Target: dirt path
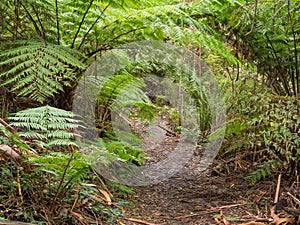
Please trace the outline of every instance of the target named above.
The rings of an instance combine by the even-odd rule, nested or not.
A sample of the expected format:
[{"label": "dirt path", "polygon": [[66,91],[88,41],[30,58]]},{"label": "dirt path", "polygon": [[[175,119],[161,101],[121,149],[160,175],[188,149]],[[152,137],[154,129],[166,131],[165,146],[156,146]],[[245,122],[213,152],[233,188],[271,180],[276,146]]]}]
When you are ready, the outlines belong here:
[{"label": "dirt path", "polygon": [[[206,174],[199,176],[192,176],[186,171],[176,175],[164,182],[158,184],[136,189],[136,193],[130,197],[134,204],[134,206],[128,208],[130,217],[137,218],[159,224],[168,224],[172,225],[189,224],[193,225],[216,224],[214,217],[219,215],[221,209],[228,218],[230,218],[234,221],[252,221],[257,217],[267,218],[268,210],[270,203],[271,196],[268,196],[267,193],[272,193],[272,189],[277,185],[273,182],[262,182],[256,185],[251,185],[245,181],[243,176],[235,173],[228,176],[223,175],[219,176],[213,176]],[[137,224],[135,223],[127,222],[126,224]]]},{"label": "dirt path", "polygon": [[[270,204],[271,195],[276,186],[276,182],[262,182],[256,185],[252,185],[243,178],[245,174],[234,172],[234,162],[219,173],[209,169],[202,173],[196,173],[195,170],[201,161],[201,157],[196,151],[189,163],[181,170],[169,179],[154,185],[136,188],[136,192],[129,197],[133,204],[127,208],[128,212],[128,217],[148,221],[155,224],[182,225],[194,225],[217,224],[213,218],[218,216],[221,209],[226,216],[234,221],[240,222],[251,221],[257,217],[266,218]],[[156,124],[152,129],[152,135],[144,136],[146,152],[153,157],[149,160],[145,161],[145,164],[149,164],[154,163],[164,158],[172,149],[176,142],[176,137],[168,134]],[[125,224],[131,225],[140,224],[135,222],[124,221]],[[159,143],[156,141],[160,138]]]}]

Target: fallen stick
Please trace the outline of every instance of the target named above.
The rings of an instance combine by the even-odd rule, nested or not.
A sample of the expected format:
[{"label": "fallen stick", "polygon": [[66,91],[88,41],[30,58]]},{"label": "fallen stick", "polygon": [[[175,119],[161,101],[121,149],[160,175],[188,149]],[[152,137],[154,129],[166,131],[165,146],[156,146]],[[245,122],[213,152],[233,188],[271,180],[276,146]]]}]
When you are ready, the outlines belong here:
[{"label": "fallen stick", "polygon": [[231,222],[240,222],[244,223],[259,222],[265,222],[269,223],[273,221],[273,219],[267,218],[250,218],[248,219],[230,219]]},{"label": "fallen stick", "polygon": [[0,153],[3,152],[4,152],[5,155],[8,156],[14,160],[18,161],[22,159],[20,155],[9,146],[4,144],[0,144]]},{"label": "fallen stick", "polygon": [[293,201],[294,199],[295,201],[299,206],[300,204],[300,200],[293,195],[289,192],[286,193],[291,197],[292,197]]},{"label": "fallen stick", "polygon": [[15,221],[8,221],[0,220],[0,225],[35,225],[37,224],[27,223]]},{"label": "fallen stick", "polygon": [[16,129],[11,126],[1,118],[0,119],[0,123],[5,126],[8,131],[13,134],[17,134],[17,131],[15,130]]},{"label": "fallen stick", "polygon": [[176,137],[178,135],[176,133],[168,129],[161,125],[158,125],[158,127],[159,127],[168,133],[171,134],[171,135]]},{"label": "fallen stick", "polygon": [[128,221],[137,223],[147,225],[162,225],[160,224],[156,224],[152,223],[142,220],[130,218],[125,218],[127,217],[123,218],[123,219]]},{"label": "fallen stick", "polygon": [[277,182],[276,192],[274,198],[273,206],[270,209],[270,214],[273,219],[275,222],[279,220],[280,219],[278,215],[276,213],[276,207],[278,202],[280,189],[281,183],[281,174],[279,174]]},{"label": "fallen stick", "polygon": [[276,206],[277,202],[278,204],[279,194],[281,183],[281,174],[279,174],[278,178],[276,191],[274,199],[274,203]]},{"label": "fallen stick", "polygon": [[181,216],[175,217],[175,219],[184,219],[186,218],[198,216],[210,214],[218,212],[223,209],[226,209],[239,206],[247,204],[245,203],[241,203],[239,204],[235,204],[222,206],[209,209],[209,210],[194,214],[192,214]]}]

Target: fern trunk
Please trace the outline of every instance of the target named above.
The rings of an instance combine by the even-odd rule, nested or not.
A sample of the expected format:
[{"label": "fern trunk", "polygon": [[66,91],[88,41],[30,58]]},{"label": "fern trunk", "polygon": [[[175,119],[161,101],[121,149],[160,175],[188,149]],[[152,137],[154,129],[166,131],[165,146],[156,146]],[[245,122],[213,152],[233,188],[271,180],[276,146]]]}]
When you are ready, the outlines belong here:
[{"label": "fern trunk", "polygon": [[68,86],[64,86],[62,91],[54,95],[54,97],[50,98],[47,102],[48,105],[65,110],[70,111],[72,110],[73,101],[74,101],[75,92],[77,85],[78,84],[75,84],[70,87]]}]

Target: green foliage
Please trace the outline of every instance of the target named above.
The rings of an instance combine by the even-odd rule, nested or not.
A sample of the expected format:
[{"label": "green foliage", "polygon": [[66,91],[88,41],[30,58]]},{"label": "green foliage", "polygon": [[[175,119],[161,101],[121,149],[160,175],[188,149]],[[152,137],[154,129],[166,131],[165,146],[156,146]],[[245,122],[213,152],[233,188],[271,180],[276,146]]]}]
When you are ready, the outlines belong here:
[{"label": "green foliage", "polygon": [[274,1],[249,1],[232,13],[228,21],[232,29],[231,36],[239,52],[247,58],[252,60],[257,65],[259,73],[263,75],[267,81],[268,85],[272,86],[278,95],[299,96],[300,90],[299,38],[300,17],[299,8],[299,1],[295,0],[283,1],[285,0],[276,0]]},{"label": "green foliage", "polygon": [[219,158],[225,158],[234,157],[234,155],[237,155],[241,152],[246,150],[244,149],[249,149],[251,146],[249,142],[249,138],[247,135],[247,131],[248,127],[247,122],[247,117],[243,117],[239,118],[237,116],[227,121],[227,126],[225,134],[225,140],[222,147],[221,151],[219,153]]},{"label": "green foliage", "polygon": [[126,143],[117,141],[111,141],[106,143],[106,149],[110,152],[115,154],[122,160],[126,162],[129,162],[134,163],[138,165],[142,165],[142,159],[146,158],[147,156],[143,150],[141,148],[135,147]]},{"label": "green foliage", "polygon": [[[192,50],[197,48],[202,56],[208,57],[215,62],[225,61],[230,65],[238,63],[220,34],[214,30],[215,18],[222,12],[224,7],[235,5],[234,1],[198,1],[188,2],[151,0],[151,1],[126,0],[76,1],[71,0],[61,1],[48,0],[26,1],[14,1],[4,0],[0,5],[1,26],[0,39],[0,57],[1,61],[0,82],[8,90],[8,94],[15,94],[28,97],[42,103],[61,94],[71,95],[86,65],[90,64],[100,53],[116,48],[125,43],[141,40],[158,40],[188,47]],[[112,224],[116,224],[116,218],[122,214],[118,208],[104,207],[99,196],[99,184],[91,170],[89,159],[75,151],[67,154],[58,152],[49,153],[50,148],[54,147],[76,146],[74,129],[80,128],[72,113],[48,106],[20,111],[10,118],[12,125],[20,129],[20,137],[41,147],[41,156],[28,157],[29,162],[33,163],[31,173],[7,169],[17,167],[0,167],[0,171],[6,179],[0,185],[0,192],[4,202],[8,202],[18,210],[20,216],[0,215],[27,221],[38,220],[53,224],[91,223],[90,218],[98,218],[92,222],[96,224],[105,220]],[[143,91],[144,84],[139,78],[139,73],[124,70],[114,76],[104,79],[101,91],[97,100],[96,123],[101,132],[109,132],[110,124],[105,124],[110,119],[112,110],[122,115],[121,109],[130,108],[133,115],[143,120],[150,120],[155,117],[160,106],[150,101]],[[100,151],[96,152],[102,161],[120,160],[141,165],[143,159],[147,155],[139,148],[140,140],[135,136],[126,135],[126,138],[135,140],[120,142],[108,139],[99,141]],[[180,79],[198,105],[199,120],[202,129],[209,128],[209,111],[207,101],[195,78],[177,70],[172,79],[178,83]],[[160,68],[159,61],[152,65],[158,71],[164,70],[171,75],[175,68]],[[4,142],[10,144],[10,137],[4,128],[0,127]],[[22,192],[20,197],[18,184],[15,180],[19,175]],[[87,215],[86,221],[76,218],[80,214]],[[180,116],[172,113],[172,119],[177,120]],[[65,216],[61,214],[66,208],[69,213]],[[155,69],[143,72],[146,76]]]},{"label": "green foliage", "polygon": [[[53,153],[43,156],[30,156],[28,161],[33,165],[29,174],[19,168],[14,163],[1,165],[0,170],[0,175],[3,179],[0,185],[1,201],[8,210],[0,210],[0,217],[27,222],[42,224],[48,223],[65,225],[70,224],[80,224],[84,221],[87,223],[92,217],[96,224],[97,221],[106,222],[109,224],[116,224],[116,219],[124,214],[119,207],[108,206],[102,193],[105,188],[102,181],[99,177],[91,168],[84,155],[76,151],[67,154],[63,153]],[[79,214],[86,217],[78,219]]]},{"label": "green foliage", "polygon": [[63,90],[63,86],[69,86],[76,78],[76,69],[85,69],[85,65],[79,59],[84,57],[78,52],[64,47],[36,41],[19,41],[9,45],[7,45],[7,50],[0,52],[0,58],[1,60],[0,65],[8,69],[0,74],[0,80],[5,81],[0,85],[11,87],[11,92],[17,92],[19,96],[27,96],[40,102],[44,101],[49,97]]},{"label": "green foliage", "polygon": [[74,116],[72,112],[67,111],[48,106],[41,107],[28,109],[18,112],[12,116],[9,117],[12,126],[22,128],[22,132],[20,132],[20,137],[30,140],[39,145],[43,147],[64,146],[77,145],[74,140],[76,135],[73,129],[80,128],[79,121],[73,118]]},{"label": "green foliage", "polygon": [[23,150],[29,150],[30,147],[26,144],[24,140],[17,134],[12,133],[9,131],[7,129],[3,124],[0,124],[0,144],[5,144],[9,146],[14,146],[14,145]]},{"label": "green foliage", "polygon": [[83,181],[86,175],[89,170],[89,165],[84,156],[80,153],[75,151],[70,154],[67,154],[59,152],[52,152],[46,155],[42,156],[34,156],[30,157],[30,160],[40,167],[38,169],[47,173],[54,175],[58,180],[62,180],[66,184],[71,186],[66,189],[71,189],[75,185]]},{"label": "green foliage", "polygon": [[152,120],[156,115],[156,111],[157,107],[153,104],[151,102],[148,97],[142,89],[145,85],[142,79],[137,78],[126,71],[121,71],[120,70],[121,74],[108,77],[103,80],[101,86],[101,90],[98,97],[97,102],[97,110],[96,114],[97,122],[97,127],[102,131],[108,132],[111,127],[110,123],[111,117],[111,112],[114,111],[121,119],[128,116],[127,113],[134,115],[144,120]]},{"label": "green foliage", "polygon": [[263,177],[265,177],[276,171],[284,173],[290,172],[298,165],[300,157],[300,125],[299,102],[293,98],[286,98],[280,97],[274,98],[270,98],[270,96],[257,96],[256,98],[258,108],[255,112],[251,109],[253,113],[261,112],[260,114],[254,117],[249,121],[248,126],[255,128],[250,134],[252,147],[260,150],[259,157],[264,159],[259,168],[248,176],[249,180],[256,181]]},{"label": "green foliage", "polygon": [[275,95],[265,93],[252,96],[247,99],[247,107],[240,108],[239,115],[228,121],[226,136],[226,142],[224,143],[223,150],[220,156],[231,156],[234,154],[242,156],[247,160],[249,155],[253,161],[256,169],[246,177],[253,182],[255,182],[272,174],[283,173],[281,174],[294,173],[299,163],[300,135],[299,124],[300,126],[299,101],[292,97],[282,97]]}]

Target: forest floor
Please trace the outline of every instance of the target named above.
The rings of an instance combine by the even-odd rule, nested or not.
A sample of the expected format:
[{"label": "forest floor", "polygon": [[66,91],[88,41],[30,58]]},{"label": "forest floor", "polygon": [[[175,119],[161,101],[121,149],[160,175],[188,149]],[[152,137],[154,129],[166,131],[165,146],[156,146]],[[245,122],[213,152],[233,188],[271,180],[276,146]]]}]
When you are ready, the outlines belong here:
[{"label": "forest floor", "polygon": [[[245,162],[234,160],[228,161],[217,159],[206,171],[199,173],[196,172],[202,157],[195,151],[193,156],[188,164],[178,172],[168,179],[156,184],[134,188],[135,192],[129,196],[130,205],[126,208],[127,216],[122,222],[128,225],[144,224],[153,225],[159,224],[174,225],[185,225],[226,224],[226,222],[217,222],[215,218],[219,218],[222,213],[230,223],[227,224],[239,224],[251,222],[257,222],[249,224],[268,224],[272,219],[270,213],[276,194],[276,188],[278,184],[277,178],[261,181],[255,184],[244,179],[249,172],[246,165],[250,162]],[[154,163],[166,157],[176,144],[176,137],[167,134],[166,129],[159,130],[158,127],[162,128],[165,124],[157,126],[152,131],[152,135],[144,138],[144,148],[147,154],[151,156],[151,160],[146,160],[144,164],[149,164]],[[278,214],[282,208],[287,205],[286,197],[282,197],[287,191],[291,191],[291,184],[282,179],[280,193],[281,197],[276,206]],[[155,142],[158,134],[160,137],[160,143]]]}]

